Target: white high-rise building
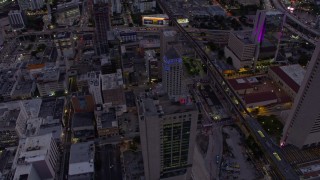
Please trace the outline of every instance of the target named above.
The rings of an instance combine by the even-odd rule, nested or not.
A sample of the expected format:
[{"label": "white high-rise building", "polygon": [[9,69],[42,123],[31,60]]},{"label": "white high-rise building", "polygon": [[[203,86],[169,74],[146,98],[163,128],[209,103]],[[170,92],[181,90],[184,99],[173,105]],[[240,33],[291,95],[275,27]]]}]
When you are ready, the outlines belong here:
[{"label": "white high-rise building", "polygon": [[152,180],[166,179],[169,180],[187,180],[191,179],[191,169],[193,161],[193,152],[195,143],[198,115],[198,111],[195,106],[191,102],[190,98],[185,99],[179,103],[174,103],[166,96],[157,97],[151,94],[153,93],[144,93],[136,99],[138,108],[140,135],[142,152],[144,164],[145,179]]},{"label": "white high-rise building", "polygon": [[15,168],[14,180],[24,179],[29,180],[54,179],[56,174],[56,171],[58,167],[58,158],[59,160],[58,148],[51,133],[39,136],[29,137],[19,143],[18,149],[15,157],[15,161],[12,168]]},{"label": "white high-rise building", "polygon": [[320,94],[319,96],[320,88],[320,42],[318,42],[317,46],[310,61],[303,81],[294,102],[293,108],[284,127],[282,140],[281,141],[281,145],[292,144],[299,148],[311,147],[320,145],[320,111],[319,107],[320,103]]},{"label": "white high-rise building", "polygon": [[176,48],[170,48],[165,54],[162,60],[162,82],[165,90],[171,99],[176,99],[183,95],[183,84],[182,80],[183,70],[183,66],[182,59],[175,49]]},{"label": "white high-rise building", "polygon": [[97,74],[93,72],[90,73],[94,73],[95,77],[91,78],[87,81],[90,81],[88,82],[89,86],[89,90],[90,94],[92,94],[94,98],[95,102],[95,104],[103,104],[103,100],[102,96],[101,85],[99,77],[99,74]]},{"label": "white high-rise building", "polygon": [[12,29],[22,29],[26,27],[25,19],[24,16],[23,11],[19,10],[11,10],[8,14],[9,21]]}]

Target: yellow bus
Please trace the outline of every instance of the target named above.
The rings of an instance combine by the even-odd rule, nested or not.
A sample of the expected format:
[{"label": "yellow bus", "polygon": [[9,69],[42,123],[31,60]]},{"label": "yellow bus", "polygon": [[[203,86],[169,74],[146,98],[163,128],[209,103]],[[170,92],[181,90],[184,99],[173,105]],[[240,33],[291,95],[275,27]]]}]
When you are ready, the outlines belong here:
[{"label": "yellow bus", "polygon": [[263,131],[258,130],[259,135],[263,138],[265,137],[263,133],[261,132]]},{"label": "yellow bus", "polygon": [[279,155],[275,152],[273,154],[278,161],[281,161],[281,159]]}]

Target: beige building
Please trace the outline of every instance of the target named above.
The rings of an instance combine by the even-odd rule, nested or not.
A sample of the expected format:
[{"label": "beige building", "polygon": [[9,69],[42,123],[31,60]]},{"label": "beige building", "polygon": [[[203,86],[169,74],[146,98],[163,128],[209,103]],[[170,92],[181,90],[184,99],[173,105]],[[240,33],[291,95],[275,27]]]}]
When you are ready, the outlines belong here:
[{"label": "beige building", "polygon": [[252,40],[251,42],[250,37],[249,38],[250,33],[240,32],[232,32],[231,34],[230,32],[228,44],[224,50],[226,59],[227,58],[232,58],[232,62],[234,67],[237,69],[239,69],[243,67],[251,67],[253,64],[253,59],[255,55],[255,51],[256,45]]},{"label": "beige building", "polygon": [[298,64],[293,64],[295,65],[279,66],[274,66],[269,68],[268,72],[268,76],[273,79],[274,83],[275,81],[279,87],[286,92],[287,95],[291,97],[292,101],[295,98],[298,92],[305,74],[305,69],[304,69]]},{"label": "beige building", "polygon": [[285,125],[283,132],[283,136],[281,142],[282,145],[288,144],[292,144],[299,148],[311,147],[320,145],[320,111],[319,107],[320,103],[320,94],[319,96],[320,88],[320,42],[318,42],[317,46],[309,63],[306,73],[294,102],[293,108]]},{"label": "beige building", "polygon": [[145,179],[152,180],[167,179],[184,180],[191,179],[191,169],[193,161],[193,152],[195,143],[198,115],[198,111],[190,99],[185,99],[184,104],[178,103],[173,103],[167,96],[157,97],[148,93],[144,93],[139,97],[137,99],[137,104],[138,108],[140,135],[143,159],[144,163]]}]

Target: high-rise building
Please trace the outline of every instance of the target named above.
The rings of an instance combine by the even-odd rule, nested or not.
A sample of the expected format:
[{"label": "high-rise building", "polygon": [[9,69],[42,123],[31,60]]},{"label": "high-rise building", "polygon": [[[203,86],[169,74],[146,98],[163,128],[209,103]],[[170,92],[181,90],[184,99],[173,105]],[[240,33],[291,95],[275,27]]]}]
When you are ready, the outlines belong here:
[{"label": "high-rise building", "polygon": [[94,179],[94,154],[95,150],[94,148],[94,144],[93,140],[88,142],[84,142],[73,144],[71,146],[70,151],[69,166],[68,179],[72,180],[81,179]]},{"label": "high-rise building", "polygon": [[23,11],[19,10],[11,10],[8,14],[9,21],[12,29],[22,29],[26,27],[26,22],[25,17]]},{"label": "high-rise building", "polygon": [[320,42],[318,42],[317,46],[309,63],[308,68],[297,95],[295,99],[292,111],[289,116],[284,128],[283,132],[283,136],[281,141],[281,145],[288,144],[292,144],[300,148],[320,145],[320,111],[319,107],[320,97],[319,95],[320,89]]},{"label": "high-rise building", "polygon": [[195,143],[197,121],[198,117],[198,112],[193,104],[190,104],[190,99],[181,99],[180,102],[173,102],[166,96],[158,97],[149,93],[144,93],[137,98],[139,121],[140,135],[143,159],[144,163],[145,179],[152,180],[166,179],[183,180],[190,179],[193,159],[193,151]]},{"label": "high-rise building", "polygon": [[180,97],[183,93],[183,81],[182,83],[183,68],[182,59],[175,49],[176,48],[170,48],[165,54],[162,60],[162,82],[165,90],[171,99],[176,99]]},{"label": "high-rise building", "polygon": [[173,47],[177,42],[177,32],[173,30],[165,30],[161,32],[160,37],[160,58],[162,61],[163,57],[168,49]]},{"label": "high-rise building", "polygon": [[94,0],[94,4],[103,3],[109,3],[111,7],[111,9],[110,9],[112,14],[117,13],[115,14],[120,14],[122,10],[122,5],[121,0]]},{"label": "high-rise building", "polygon": [[282,33],[283,23],[285,19],[285,15],[282,12],[274,10],[270,11],[266,10],[258,10],[255,17],[254,26],[251,37],[252,41],[256,43],[257,44],[255,56],[255,62],[259,59],[265,59],[276,58],[278,52],[280,41],[280,40]]},{"label": "high-rise building", "polygon": [[228,45],[224,48],[225,55],[228,59],[229,57],[232,59],[232,63],[235,68],[238,69],[245,67],[251,67],[253,64],[253,60],[255,53],[256,48],[256,44],[251,40],[248,34],[241,32],[231,32],[229,36],[229,38]]},{"label": "high-rise building", "polygon": [[52,133],[47,134],[39,136],[29,137],[25,139],[25,141],[21,140],[17,151],[13,168],[16,168],[13,180],[23,179],[30,180],[51,179],[55,179],[56,171],[58,167],[58,160],[59,156],[58,152],[58,148],[53,138]]},{"label": "high-rise building", "polygon": [[110,15],[109,4],[107,3],[99,3],[94,5],[94,14],[96,30],[97,48],[97,52],[99,55],[103,54],[107,54],[108,50],[108,42],[107,33],[111,28],[110,19]]}]

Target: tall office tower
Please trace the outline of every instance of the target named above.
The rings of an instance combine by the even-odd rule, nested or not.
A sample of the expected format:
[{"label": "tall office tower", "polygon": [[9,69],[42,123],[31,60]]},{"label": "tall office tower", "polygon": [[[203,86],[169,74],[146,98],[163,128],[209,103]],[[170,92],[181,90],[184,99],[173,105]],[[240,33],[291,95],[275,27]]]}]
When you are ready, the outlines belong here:
[{"label": "tall office tower", "polygon": [[195,143],[197,121],[198,117],[198,112],[193,104],[189,104],[190,100],[181,100],[180,103],[173,102],[166,96],[158,97],[149,93],[144,93],[137,98],[139,121],[140,135],[143,159],[144,163],[145,179],[152,180],[166,179],[177,180],[183,180],[190,179],[192,163],[193,161],[193,151]]},{"label": "tall office tower", "polygon": [[163,57],[168,49],[174,46],[177,42],[177,32],[173,30],[165,30],[161,32],[160,37],[160,58],[162,61]]},{"label": "tall office tower", "polygon": [[12,29],[22,29],[26,27],[25,18],[23,11],[19,10],[12,10],[8,13],[8,17],[10,25]]},{"label": "tall office tower", "polygon": [[165,90],[171,99],[178,99],[182,94],[183,96],[183,81],[182,83],[183,67],[182,60],[180,56],[175,49],[176,48],[170,48],[165,54],[162,60],[162,82]]},{"label": "tall office tower", "polygon": [[121,0],[94,0],[94,4],[102,3],[106,3],[110,4],[111,8],[111,10],[110,8],[112,14],[116,13],[119,14],[121,13],[122,9],[122,5]]},{"label": "tall office tower", "polygon": [[97,54],[101,55],[103,54],[107,54],[108,52],[108,44],[107,33],[111,28],[110,21],[109,8],[109,4],[107,3],[99,3],[94,5],[94,12],[93,10],[95,21],[96,30],[97,46]]},{"label": "tall office tower", "polygon": [[300,148],[308,147],[313,146],[320,145],[320,111],[319,107],[320,97],[319,95],[320,89],[320,42],[318,42],[317,46],[309,63],[308,68],[295,100],[292,111],[290,114],[283,131],[283,136],[281,141],[281,145],[288,144],[292,144]]},{"label": "tall office tower", "polygon": [[256,63],[256,60],[261,59],[266,59],[275,58],[277,55],[279,47],[281,35],[282,33],[283,23],[285,19],[285,15],[278,11],[274,11],[261,10],[257,11],[255,19],[254,26],[251,37],[252,41],[256,43],[257,45],[255,58],[253,63]]},{"label": "tall office tower", "polygon": [[224,47],[225,57],[231,57],[233,66],[237,69],[239,69],[245,67],[251,67],[252,65],[252,60],[255,54],[256,46],[256,45],[249,37],[251,36],[247,33],[241,32],[231,32],[229,36],[228,45]]}]

